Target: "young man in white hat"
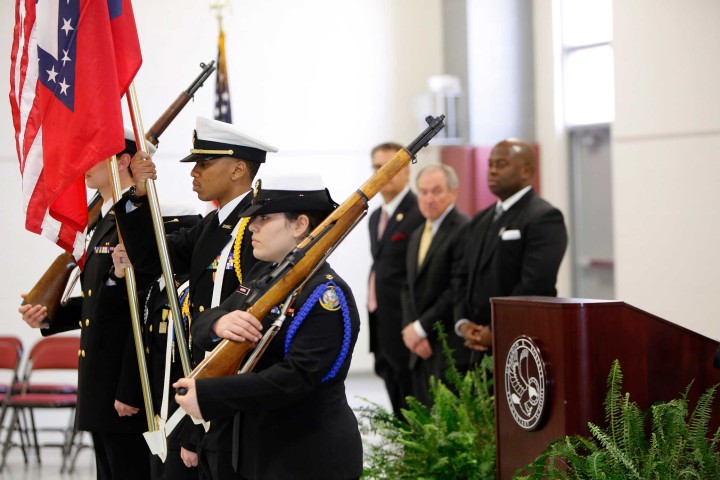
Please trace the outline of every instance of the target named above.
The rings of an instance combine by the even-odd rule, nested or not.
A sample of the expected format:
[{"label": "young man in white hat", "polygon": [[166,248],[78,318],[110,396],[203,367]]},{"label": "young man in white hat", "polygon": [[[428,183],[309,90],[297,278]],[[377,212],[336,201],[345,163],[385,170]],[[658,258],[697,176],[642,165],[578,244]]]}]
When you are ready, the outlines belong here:
[{"label": "young man in white hat", "polygon": [[[193,318],[207,309],[216,306],[234,291],[256,262],[252,254],[251,234],[247,232],[247,220],[243,221],[239,214],[251,201],[251,195],[247,195],[260,165],[265,162],[267,153],[278,151],[273,147],[241,132],[229,123],[198,117],[191,154],[180,162],[196,162],[191,172],[193,189],[202,201],[217,201],[218,209],[210,213],[192,228],[180,230],[167,237],[168,248],[175,274],[190,274],[190,309]],[[130,200],[116,207],[128,254],[136,271],[157,275],[161,272],[157,246],[146,239],[153,233],[145,185],[147,178],[156,179],[156,168],[149,155],[139,152],[133,159],[131,165],[136,181],[136,188],[130,193]],[[232,418],[214,420],[207,434],[202,435],[202,428],[186,422],[179,427],[182,460],[189,466],[199,465],[200,478],[231,478],[234,474],[231,466]],[[193,362],[197,363],[204,358],[205,351],[191,346]]]}]

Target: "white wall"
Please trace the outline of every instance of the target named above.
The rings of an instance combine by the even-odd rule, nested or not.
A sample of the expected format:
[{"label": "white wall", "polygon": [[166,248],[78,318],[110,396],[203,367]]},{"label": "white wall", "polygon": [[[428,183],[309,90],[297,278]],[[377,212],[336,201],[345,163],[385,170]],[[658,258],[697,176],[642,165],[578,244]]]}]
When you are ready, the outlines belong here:
[{"label": "white wall", "polygon": [[690,0],[683,2],[638,0],[631,2],[614,1],[616,120],[613,126],[613,172],[616,272],[616,289],[618,297],[643,309],[713,338],[720,338],[720,300],[717,277],[720,261],[718,207],[720,200],[720,93],[717,80],[720,76],[720,58],[716,52],[720,41],[720,3],[714,0]]},{"label": "white wall", "polygon": [[535,99],[533,67],[532,6],[525,0],[509,0],[477,1],[469,0],[467,4],[468,20],[467,32],[468,44],[468,98],[470,115],[469,136],[470,144],[492,146],[504,138],[513,137],[535,142]]},{"label": "white wall", "polygon": [[[561,210],[564,214],[568,231],[572,233],[567,150],[567,139],[564,128],[562,101],[561,46],[557,29],[559,0],[549,0],[533,2],[533,32],[535,97],[535,129],[536,140],[540,147],[542,196]],[[561,265],[557,282],[558,296],[567,297],[571,295],[571,252],[567,251]]]},{"label": "white wall", "polygon": [[[390,139],[408,144],[419,132],[414,109],[415,96],[425,91],[427,76],[442,73],[440,0],[344,0],[275,0],[266,2],[232,2],[233,9],[224,21],[234,123],[280,149],[261,170],[261,176],[283,171],[319,171],[337,201],[342,201],[370,175],[369,149],[376,144]],[[158,0],[151,2],[133,2],[145,61],[135,81],[146,129],[199,72],[198,63],[216,58],[217,23],[207,3],[190,0]],[[20,334],[29,342],[38,337],[18,318],[19,292],[29,290],[59,251],[50,241],[24,231],[19,176],[8,102],[0,100],[0,172],[6,181],[0,197],[7,235],[0,236],[0,249],[5,273],[0,280],[0,312],[5,320],[0,333]],[[196,115],[212,116],[214,75],[164,134],[156,158],[159,168],[158,190],[161,201],[195,201],[191,191],[188,166],[175,162],[189,150]],[[366,282],[370,261],[366,222],[361,223],[330,260],[332,264],[354,289],[364,322],[352,365],[357,370],[371,369],[364,309]],[[0,4],[0,52],[10,52],[14,11],[10,1]],[[0,72],[9,72],[9,54],[0,55]],[[436,155],[426,150],[421,157],[427,161]],[[7,98],[8,82],[2,85],[2,98]]]}]

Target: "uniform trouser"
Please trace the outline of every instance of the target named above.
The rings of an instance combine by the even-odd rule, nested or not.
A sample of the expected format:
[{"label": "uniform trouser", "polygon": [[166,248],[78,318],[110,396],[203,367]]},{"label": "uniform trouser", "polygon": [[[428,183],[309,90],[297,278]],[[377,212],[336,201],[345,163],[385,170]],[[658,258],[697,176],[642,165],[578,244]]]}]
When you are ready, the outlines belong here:
[{"label": "uniform trouser", "polygon": [[195,480],[199,479],[199,469],[196,467],[187,467],[182,460],[179,449],[169,449],[164,464],[158,455],[151,455],[150,460],[152,476],[152,480]]},{"label": "uniform trouser", "polygon": [[230,480],[240,478],[238,474],[234,469],[232,463],[232,451],[217,451],[200,448],[198,451],[198,462],[199,478],[202,480]]},{"label": "uniform trouser", "polygon": [[94,446],[98,480],[151,480],[149,456],[150,452],[141,433],[91,432]]}]

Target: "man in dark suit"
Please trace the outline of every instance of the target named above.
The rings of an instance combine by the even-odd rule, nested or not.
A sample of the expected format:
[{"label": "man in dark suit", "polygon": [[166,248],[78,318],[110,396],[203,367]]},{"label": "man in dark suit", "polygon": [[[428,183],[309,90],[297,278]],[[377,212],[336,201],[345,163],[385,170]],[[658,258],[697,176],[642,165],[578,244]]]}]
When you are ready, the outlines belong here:
[{"label": "man in dark suit", "polygon": [[432,165],[423,169],[416,177],[419,209],[426,221],[411,234],[406,255],[407,280],[403,295],[403,324],[402,337],[405,345],[411,353],[410,360],[413,387],[412,395],[426,405],[430,405],[429,380],[431,375],[440,380],[448,367],[435,324],[439,322],[446,334],[449,347],[454,350],[454,365],[462,371],[467,370],[470,362],[470,352],[453,332],[454,291],[451,284],[454,258],[457,252],[456,233],[470,220],[455,208],[458,186],[457,175],[452,167],[445,165]]},{"label": "man in dark suit", "polygon": [[[109,283],[115,285],[109,278],[112,261],[111,255],[119,240],[112,205],[112,185],[106,162],[101,162],[89,170],[85,176],[87,186],[98,190],[103,200],[102,215],[93,232],[86,250],[85,267],[80,278],[82,294],[69,300],[66,306],[59,308],[56,316],[48,324],[46,305],[22,305],[19,310],[26,322],[34,328],[42,328],[41,333],[45,336],[80,328],[81,348],[79,352],[77,421],[78,429],[91,432],[94,446],[98,479],[150,479],[149,450],[141,433],[147,430],[146,416],[143,411],[143,401],[131,327],[130,312],[125,289],[113,286],[100,295],[101,289]],[[133,181],[128,165],[136,148],[126,132],[126,149],[118,155],[119,180],[122,190],[128,189]]]},{"label": "man in dark suit", "polygon": [[[192,228],[179,230],[167,236],[168,248],[174,270],[177,275],[189,274],[190,310],[193,319],[207,309],[216,306],[236,289],[257,261],[252,254],[251,234],[248,230],[248,219],[240,218],[240,213],[253,199],[249,193],[253,180],[268,152],[277,152],[275,148],[241,132],[230,124],[198,117],[191,155],[180,161],[196,163],[191,172],[193,179],[193,189],[203,201],[217,201],[218,209],[209,214]],[[127,251],[135,270],[156,278],[160,272],[158,252],[154,242],[146,241],[152,231],[149,208],[147,204],[145,183],[148,178],[156,178],[156,169],[149,156],[140,152],[134,157],[131,165],[136,181],[136,188],[130,197],[133,205],[124,204],[116,208]],[[200,478],[235,478],[231,460],[232,432],[232,417],[212,421],[208,434],[202,435],[202,427],[186,421],[180,427],[181,456],[187,466],[199,465]],[[196,365],[204,358],[205,350],[191,344],[193,361]]]},{"label": "man in dark suit", "polygon": [[[409,189],[409,167],[405,167],[380,191],[384,204],[370,215],[369,226],[373,263],[370,275],[368,291],[368,304],[370,335],[370,349],[375,355],[375,371],[384,381],[394,411],[398,416],[406,405],[405,397],[411,395],[412,387],[409,368],[409,352],[404,345],[401,335],[402,321],[401,290],[406,277],[405,259],[409,235],[424,221],[417,207],[416,197]],[[372,166],[376,171],[391,160],[402,146],[394,143],[386,143],[377,146],[371,151]]]},{"label": "man in dark suit", "polygon": [[567,233],[562,213],[546,201],[537,196],[531,186],[536,170],[536,158],[532,147],[526,142],[516,139],[506,139],[496,145],[490,153],[488,168],[488,183],[490,190],[499,198],[496,204],[478,213],[461,233],[464,246],[464,269],[459,272],[461,278],[457,284],[465,287],[460,289],[455,314],[457,334],[463,337],[467,346],[478,351],[486,351],[493,344],[490,330],[491,314],[490,297],[529,295],[553,296],[557,294],[555,286],[558,270],[567,246]]}]

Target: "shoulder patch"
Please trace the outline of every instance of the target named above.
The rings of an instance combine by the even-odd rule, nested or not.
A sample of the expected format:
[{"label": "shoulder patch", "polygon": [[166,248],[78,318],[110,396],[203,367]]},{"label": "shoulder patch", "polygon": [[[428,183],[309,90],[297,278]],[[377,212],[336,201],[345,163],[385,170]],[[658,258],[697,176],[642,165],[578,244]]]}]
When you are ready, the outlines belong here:
[{"label": "shoulder patch", "polygon": [[339,310],[341,306],[340,301],[334,286],[329,285],[325,291],[322,295],[319,300],[320,305],[325,309],[329,311],[335,311]]}]

